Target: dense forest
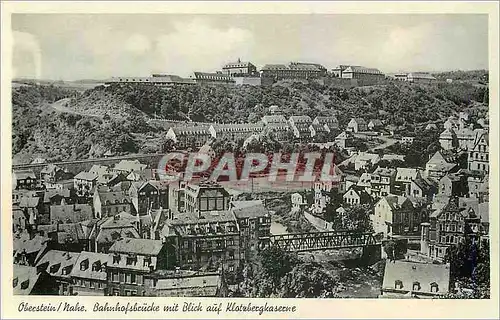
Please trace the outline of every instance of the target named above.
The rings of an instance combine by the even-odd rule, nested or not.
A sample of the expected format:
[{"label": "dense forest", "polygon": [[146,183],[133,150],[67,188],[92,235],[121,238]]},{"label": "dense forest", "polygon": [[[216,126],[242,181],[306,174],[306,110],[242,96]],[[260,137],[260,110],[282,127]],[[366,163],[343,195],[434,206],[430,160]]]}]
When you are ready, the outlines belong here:
[{"label": "dense forest", "polygon": [[[327,116],[336,114],[342,128],[346,125],[350,118],[360,116],[368,120],[375,118],[385,120],[387,124],[411,126],[430,121],[442,121],[456,112],[467,109],[475,116],[485,116],[488,109],[488,89],[466,83],[441,83],[430,86],[411,85],[404,83],[346,89],[312,83],[286,82],[264,87],[208,86],[183,86],[168,88],[123,85],[99,86],[82,92],[51,85],[15,86],[12,91],[13,121],[13,153],[15,162],[28,162],[38,156],[52,161],[59,160],[98,157],[109,151],[117,154],[154,152],[161,151],[164,135],[169,125],[153,125],[148,120],[155,117],[174,120],[220,122],[256,122],[269,111],[269,106],[276,105],[285,117],[292,115]],[[53,102],[68,97],[63,109],[54,108]]]}]

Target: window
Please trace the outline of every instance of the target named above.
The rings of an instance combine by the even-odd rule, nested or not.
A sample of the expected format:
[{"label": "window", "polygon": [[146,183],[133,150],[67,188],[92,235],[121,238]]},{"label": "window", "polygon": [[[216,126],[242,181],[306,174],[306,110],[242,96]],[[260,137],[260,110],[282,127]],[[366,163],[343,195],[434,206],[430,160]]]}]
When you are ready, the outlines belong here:
[{"label": "window", "polygon": [[119,263],[121,258],[119,254],[115,254],[114,256],[113,254],[113,263]]},{"label": "window", "polygon": [[91,288],[95,288],[95,282],[91,281],[90,282],[89,287]]},{"label": "window", "polygon": [[437,283],[436,282],[432,282],[430,285],[431,292],[437,293],[439,291],[439,287]]},{"label": "window", "polygon": [[103,289],[104,285],[102,282],[98,282],[98,289]]},{"label": "window", "polygon": [[112,281],[115,282],[119,282],[119,273],[117,272],[113,272],[112,277]]},{"label": "window", "polygon": [[421,290],[421,286],[419,282],[418,281],[414,281],[416,282],[413,282],[413,286],[412,290],[415,291],[419,291]]},{"label": "window", "polygon": [[144,267],[148,267],[151,263],[151,258],[149,257],[145,257],[143,261],[143,265]]},{"label": "window", "polygon": [[395,289],[401,289],[403,288],[403,284],[401,280],[396,280],[395,283]]},{"label": "window", "polygon": [[134,266],[137,262],[137,257],[133,256],[128,256],[126,259],[126,265],[133,265],[134,263]]},{"label": "window", "polygon": [[234,266],[230,265],[232,266],[229,266],[228,270],[230,271],[228,272],[234,272]]},{"label": "window", "polygon": [[131,274],[130,277],[130,283],[135,284],[137,283],[136,275],[135,274]]},{"label": "window", "polygon": [[80,269],[81,271],[85,271],[88,267],[89,262],[88,259],[86,259],[80,263]]}]

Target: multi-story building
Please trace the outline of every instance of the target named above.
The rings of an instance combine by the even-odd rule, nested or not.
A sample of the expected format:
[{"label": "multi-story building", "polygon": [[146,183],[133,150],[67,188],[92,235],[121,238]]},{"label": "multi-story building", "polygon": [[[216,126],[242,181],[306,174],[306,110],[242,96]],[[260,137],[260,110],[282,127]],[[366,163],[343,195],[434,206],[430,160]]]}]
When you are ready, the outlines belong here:
[{"label": "multi-story building", "polygon": [[349,146],[351,141],[352,141],[352,137],[349,131],[343,131],[343,132],[336,136],[335,138],[335,142],[337,146],[343,149],[345,149]]},{"label": "multi-story building", "polygon": [[74,223],[81,222],[87,220],[93,219],[94,217],[91,206],[87,204],[63,204],[59,205],[50,205],[50,224],[61,223]]},{"label": "multi-story building", "polygon": [[311,133],[309,128],[312,123],[311,117],[307,116],[290,116],[289,121],[290,127],[293,132],[295,138],[297,139],[309,141],[311,137]]},{"label": "multi-story building", "polygon": [[132,198],[127,192],[123,191],[115,191],[107,187],[97,187],[93,195],[93,204],[95,213],[95,217],[100,218],[113,216],[121,212],[125,212],[130,213],[134,212],[132,202]]},{"label": "multi-story building", "polygon": [[371,217],[375,233],[380,233],[387,237],[399,236],[402,237],[420,236],[420,227],[421,223],[426,221],[426,215],[423,211],[415,209],[411,201],[407,197],[390,195],[381,198],[375,206],[374,213]]},{"label": "multi-story building", "polygon": [[147,214],[149,210],[163,208],[169,208],[169,185],[167,181],[154,181],[150,181],[133,183],[130,188],[128,192],[131,197],[132,203],[135,209],[139,216],[143,216]]},{"label": "multi-story building", "polygon": [[200,217],[204,214],[213,211],[224,211],[229,209],[230,195],[223,187],[216,183],[210,183],[201,183],[197,185],[193,184],[187,184],[185,188],[185,209],[188,213],[192,213],[196,216]]},{"label": "multi-story building", "polygon": [[185,127],[171,127],[168,131],[166,135],[166,140],[172,140],[176,145],[179,149],[190,148],[198,148],[205,144],[212,137],[209,131],[209,125],[197,125],[199,126]]},{"label": "multi-story building", "polygon": [[425,72],[412,72],[407,75],[407,79],[406,81],[413,83],[430,84],[435,82],[436,78],[430,74]]},{"label": "multi-story building", "polygon": [[366,121],[362,118],[352,118],[348,124],[346,130],[352,132],[356,133],[366,131],[368,130],[368,127]]},{"label": "multi-story building", "polygon": [[489,173],[489,146],[488,131],[484,131],[477,134],[475,140],[473,149],[469,152],[468,157],[468,170],[475,170],[483,172],[487,174]]},{"label": "multi-story building", "polygon": [[210,126],[208,130],[213,138],[217,139],[228,140],[232,141],[245,140],[253,134],[258,134],[262,132],[264,128],[263,124],[258,123],[254,124],[250,123],[236,124],[215,124]]},{"label": "multi-story building", "polygon": [[72,286],[71,273],[80,253],[55,250],[50,250],[41,257],[37,264],[37,268],[48,273],[55,283],[58,288],[58,295],[72,295]]},{"label": "multi-story building", "polygon": [[445,175],[453,171],[457,166],[456,162],[458,157],[455,153],[447,153],[440,150],[435,153],[429,160],[426,164],[426,168],[425,175],[428,178],[433,180],[438,181]]},{"label": "multi-story building", "polygon": [[83,296],[104,296],[108,295],[107,290],[107,277],[106,268],[110,258],[109,254],[81,251],[75,263],[71,273],[72,285],[72,291],[74,295]]},{"label": "multi-story building", "polygon": [[394,188],[396,194],[410,196],[410,188],[411,182],[418,178],[421,178],[421,174],[419,170],[415,168],[399,168],[399,166],[396,170],[396,175]]},{"label": "multi-story building", "polygon": [[125,238],[115,242],[109,249],[110,257],[106,267],[108,294],[115,296],[133,296],[142,295],[142,291],[145,291],[144,277],[155,270],[164,269],[169,265],[168,261],[169,257],[164,243],[160,240]]},{"label": "multi-story building", "polygon": [[369,204],[372,200],[370,196],[365,190],[365,188],[356,186],[357,185],[352,185],[343,196],[343,202],[349,205],[358,205]]},{"label": "multi-story building", "polygon": [[257,70],[256,66],[249,62],[244,62],[239,59],[235,62],[231,62],[226,64],[222,69],[222,73],[223,73],[229,76],[254,76],[257,74]]},{"label": "multi-story building", "polygon": [[339,125],[338,120],[336,116],[318,116],[313,120],[312,124],[317,125],[323,126],[328,132],[330,132],[339,128]]},{"label": "multi-story building", "polygon": [[355,79],[373,82],[375,83],[385,79],[385,75],[379,70],[375,68],[369,68],[361,66],[350,66],[342,71],[341,77],[345,79]]},{"label": "multi-story building", "polygon": [[382,197],[392,193],[394,188],[394,184],[396,176],[396,170],[392,168],[388,168],[378,167],[371,175],[371,195],[376,198]]},{"label": "multi-story building", "polygon": [[240,254],[240,238],[239,227],[237,220],[232,212],[228,210],[224,211],[217,211],[203,211],[198,215],[191,212],[178,213],[174,213],[174,218],[166,221],[162,233],[163,236],[169,249],[169,256],[176,257],[170,261],[169,267],[177,266],[183,269],[199,269],[204,267],[210,270],[217,269],[222,266],[230,275],[234,275],[239,264]]},{"label": "multi-story building", "polygon": [[37,179],[35,173],[31,170],[14,170],[13,172],[12,179],[13,183],[14,181],[14,189],[18,190],[21,189],[31,190],[35,189],[35,188],[37,184]]},{"label": "multi-story building", "polygon": [[197,83],[192,79],[187,79],[176,75],[160,74],[153,74],[148,77],[113,77],[105,82],[106,85],[117,84],[143,85],[167,86],[188,85],[193,85]]},{"label": "multi-story building", "polygon": [[74,184],[74,188],[78,196],[87,196],[91,195],[94,190],[93,190],[97,183],[97,176],[95,173],[91,173],[83,171],[79,173],[73,178]]},{"label": "multi-story building", "polygon": [[268,64],[264,66],[261,70],[261,78],[269,78],[274,80],[295,79],[313,79],[325,76],[327,72],[326,68],[319,64],[311,63],[294,62],[290,62],[289,65],[279,64]]},{"label": "multi-story building", "polygon": [[380,298],[407,298],[430,299],[441,297],[450,292],[450,278],[451,276],[449,264],[435,264],[421,263],[406,261],[395,261],[387,264],[386,263]]},{"label": "multi-story building", "polygon": [[234,84],[235,82],[234,78],[233,77],[228,75],[221,72],[212,73],[200,72],[194,72],[194,79],[197,84]]},{"label": "multi-story building", "polygon": [[454,131],[454,130],[450,129],[446,129],[440,134],[439,138],[439,142],[441,146],[444,150],[449,150],[458,147],[458,141],[457,136]]},{"label": "multi-story building", "polygon": [[269,213],[262,203],[258,204],[253,201],[240,201],[234,204],[234,206],[231,210],[236,218],[239,227],[240,235],[240,260],[251,258],[250,252],[252,251],[256,252],[259,244],[259,240],[263,238],[269,237],[270,233],[271,218]]}]

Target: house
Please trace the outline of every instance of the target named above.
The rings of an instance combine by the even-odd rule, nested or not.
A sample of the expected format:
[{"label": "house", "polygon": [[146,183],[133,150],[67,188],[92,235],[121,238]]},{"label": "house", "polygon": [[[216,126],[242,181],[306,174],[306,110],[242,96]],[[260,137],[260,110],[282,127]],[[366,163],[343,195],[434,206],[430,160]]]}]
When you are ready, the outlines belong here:
[{"label": "house", "polygon": [[97,183],[97,179],[98,177],[95,173],[85,172],[84,171],[79,173],[73,178],[74,182],[74,189],[76,190],[76,194],[79,196],[87,196],[91,194],[93,190]]},{"label": "house", "polygon": [[[251,252],[247,248],[248,244],[255,243],[255,236],[268,227],[257,223],[270,224],[270,220],[252,216],[252,209],[245,208],[245,210],[235,209],[242,212],[238,219],[233,210],[223,210],[205,211],[198,215],[193,212],[187,211],[182,213],[174,212],[174,218],[166,221],[161,233],[161,237],[169,248],[170,263],[183,269],[201,270],[199,269],[217,270],[222,262],[229,278],[234,278],[240,259],[244,259]],[[265,212],[259,209],[258,215]],[[244,231],[240,234],[241,227]]]},{"label": "house", "polygon": [[430,123],[426,125],[425,129],[426,131],[429,130],[437,130],[437,128],[436,124],[432,123]]},{"label": "house", "polygon": [[456,196],[460,197],[464,196],[468,194],[468,188],[467,177],[463,175],[455,174],[447,174],[440,179],[438,184],[438,188],[439,195],[449,197]]},{"label": "house", "polygon": [[402,136],[401,140],[401,144],[406,145],[411,145],[414,141],[415,137],[411,136]]},{"label": "house", "polygon": [[55,283],[58,289],[58,295],[64,295],[62,296],[72,295],[72,287],[71,272],[80,253],[55,250],[50,250],[41,258],[37,264],[37,268],[46,272],[52,279]]},{"label": "house", "polygon": [[26,230],[29,225],[28,219],[30,219],[25,215],[24,211],[17,206],[13,205],[12,210],[12,225],[13,229],[12,229],[14,234]]},{"label": "house", "polygon": [[330,134],[330,133],[325,126],[323,126],[315,124],[312,124],[309,126],[310,136],[311,137],[313,142],[323,143],[327,143],[331,141]]},{"label": "house", "polygon": [[378,167],[371,175],[371,195],[376,198],[378,197],[385,196],[393,192],[396,175],[396,170],[392,168],[388,168]]},{"label": "house", "polygon": [[261,78],[266,79],[271,79],[274,81],[276,81],[288,79],[292,80],[303,79],[313,79],[321,77],[326,75],[327,69],[323,66],[319,64],[313,63],[295,62],[291,62],[287,65],[283,64],[266,64],[261,70]]},{"label": "house", "polygon": [[205,144],[212,136],[209,131],[209,125],[199,125],[195,126],[187,126],[171,127],[168,131],[166,135],[166,139],[174,142],[179,149],[192,148],[198,148]]},{"label": "house", "polygon": [[437,192],[437,188],[432,181],[425,178],[419,177],[410,182],[409,194],[407,195],[416,198],[424,198],[428,201],[432,201],[434,196]]},{"label": "house", "polygon": [[352,139],[352,137],[349,132],[344,131],[335,137],[335,144],[339,147],[343,149],[346,149],[349,144],[350,146],[350,143]]},{"label": "house", "polygon": [[95,224],[96,220],[89,220],[75,223],[59,223],[44,225],[38,225],[36,231],[39,235],[48,237],[50,240],[52,250],[53,249],[64,251],[68,251],[79,252],[83,250],[90,250],[92,246],[90,239],[90,235]]},{"label": "house", "polygon": [[72,287],[73,295],[84,296],[107,296],[107,277],[106,268],[110,258],[109,254],[82,251],[78,256],[70,275],[73,283]]},{"label": "house", "polygon": [[394,298],[398,299],[407,298],[437,298],[450,292],[450,264],[433,264],[403,261],[386,262],[380,298]]},{"label": "house", "polygon": [[49,164],[43,168],[40,172],[40,180],[44,182],[45,185],[49,184],[50,185],[56,183],[57,181],[64,180],[70,178],[71,174],[66,171],[63,169],[53,164]]},{"label": "house", "polygon": [[374,209],[374,213],[371,217],[375,233],[379,233],[383,234],[385,238],[396,236],[416,236],[420,235],[420,225],[423,221],[420,212],[415,210],[413,204],[407,197],[390,195],[381,198],[376,204]]},{"label": "house", "polygon": [[444,123],[443,125],[445,129],[452,130],[459,130],[460,128],[460,123],[458,118],[454,116],[450,116]]},{"label": "house", "polygon": [[147,215],[149,209],[169,208],[169,183],[166,181],[147,181],[136,184],[132,184],[129,190],[129,194],[136,212],[141,216]]},{"label": "house", "polygon": [[69,204],[73,202],[74,202],[71,198],[70,190],[68,189],[59,189],[55,190],[49,190],[45,191],[43,199],[44,212],[46,212],[50,213],[50,206],[53,205],[60,205]]},{"label": "house", "polygon": [[14,170],[12,176],[12,180],[14,184],[14,189],[17,190],[22,189],[29,190],[33,190],[36,188],[37,184],[37,179],[35,173],[31,170]]},{"label": "house", "polygon": [[125,212],[123,212],[116,215],[98,221],[91,234],[91,239],[93,242],[92,247],[94,252],[108,252],[109,248],[118,240],[124,238],[141,238],[138,230],[140,221],[138,216],[133,216]]},{"label": "house", "polygon": [[480,205],[477,199],[451,197],[449,201],[435,210],[430,216],[430,224],[424,227],[428,230],[423,231],[422,242],[424,250],[430,257],[437,260],[441,260],[445,259],[448,248],[469,239],[474,239],[478,240],[484,237],[488,239],[489,214],[487,209],[488,205]]},{"label": "house", "polygon": [[28,218],[29,223],[32,225],[43,223],[48,223],[49,220],[47,216],[47,212],[44,211],[44,207],[43,205],[42,198],[37,196],[33,196],[25,195],[19,201],[18,206],[24,213]]},{"label": "house", "polygon": [[166,269],[168,257],[163,241],[159,240],[125,238],[115,242],[109,249],[110,257],[106,267],[108,294],[115,296],[138,296],[144,289],[144,276],[158,269]]},{"label": "house", "polygon": [[413,181],[421,176],[420,170],[413,168],[404,168],[399,167],[396,168],[395,187],[396,192],[400,195],[404,195],[409,196],[410,194],[410,187],[411,181]]},{"label": "house", "polygon": [[453,130],[451,129],[446,129],[440,134],[439,138],[439,142],[441,146],[444,150],[448,150],[456,148],[458,145],[458,141],[457,136]]},{"label": "house", "polygon": [[134,172],[139,172],[146,169],[148,165],[140,163],[139,160],[121,160],[120,162],[115,165],[113,169],[114,171],[127,173]]},{"label": "house", "polygon": [[36,235],[32,238],[24,238],[20,239],[14,238],[13,245],[13,258],[14,264],[31,266],[35,266],[39,258],[49,249],[50,243],[49,244],[50,239],[46,237],[38,235]]},{"label": "house", "polygon": [[310,117],[308,116],[290,116],[289,121],[290,127],[293,132],[295,138],[300,139],[305,139],[307,140],[311,138],[309,126],[313,123]]},{"label": "house", "polygon": [[[240,252],[240,259],[243,260],[250,259],[252,256],[251,251],[256,252],[261,238],[269,237],[270,235],[271,218],[269,213],[263,203],[256,204],[251,200],[247,206],[241,206],[233,208],[231,210],[235,217],[239,227],[240,235],[239,239],[241,251]],[[231,264],[227,265],[231,267]]]},{"label": "house", "polygon": [[475,170],[480,171],[486,174],[489,173],[489,146],[488,131],[482,131],[477,133],[476,138],[474,142],[474,146],[468,154],[468,170]]},{"label": "house", "polygon": [[426,164],[425,177],[438,181],[445,175],[450,172],[458,166],[456,165],[457,157],[452,153],[447,153],[442,150],[435,153],[429,160]]},{"label": "house", "polygon": [[347,166],[352,165],[353,162],[354,164],[354,168],[356,171],[361,170],[367,170],[371,167],[377,164],[380,160],[380,156],[377,154],[368,153],[364,152],[359,152],[350,157],[340,164],[342,166]]},{"label": "house", "polygon": [[50,224],[61,223],[75,223],[84,221],[89,220],[94,218],[91,205],[85,204],[74,204],[66,205],[63,204],[59,205],[50,205]]},{"label": "house", "polygon": [[132,198],[127,192],[123,191],[116,191],[108,187],[99,187],[94,191],[93,198],[93,205],[95,213],[95,218],[109,217],[117,214],[121,212],[125,212],[130,213],[134,212],[132,202]]},{"label": "house", "polygon": [[264,115],[261,120],[261,121],[264,125],[277,124],[288,125],[288,121],[286,119],[283,115]]},{"label": "house", "polygon": [[106,166],[100,165],[93,165],[89,171],[88,172],[97,176],[97,183],[100,184],[106,184],[114,177],[116,173],[111,170]]},{"label": "house", "polygon": [[353,185],[349,189],[343,196],[343,202],[350,205],[359,205],[368,204],[371,202],[371,198],[369,194],[366,192],[364,188]]},{"label": "house", "polygon": [[291,195],[292,211],[297,212],[304,208],[307,204],[307,203],[303,197],[300,193],[294,193]]},{"label": "house", "polygon": [[356,133],[361,132],[369,130],[368,129],[366,122],[363,118],[352,118],[348,124],[346,130],[347,131],[353,132]]},{"label": "house", "polygon": [[458,144],[458,148],[459,148],[466,151],[471,151],[473,148],[476,135],[480,130],[475,131],[469,128],[463,128],[461,129],[456,131],[456,136]]},{"label": "house", "polygon": [[16,295],[58,295],[58,289],[55,284],[50,278],[47,273],[35,267],[14,264],[13,269],[13,276],[12,280],[13,294]]},{"label": "house", "polygon": [[365,172],[365,173],[362,174],[358,181],[356,185],[365,189],[366,192],[371,195],[372,190],[372,186],[371,184],[372,178],[370,173]]},{"label": "house", "polygon": [[368,129],[372,131],[378,130],[379,129],[383,127],[383,124],[381,120],[377,119],[372,119],[368,124]]}]

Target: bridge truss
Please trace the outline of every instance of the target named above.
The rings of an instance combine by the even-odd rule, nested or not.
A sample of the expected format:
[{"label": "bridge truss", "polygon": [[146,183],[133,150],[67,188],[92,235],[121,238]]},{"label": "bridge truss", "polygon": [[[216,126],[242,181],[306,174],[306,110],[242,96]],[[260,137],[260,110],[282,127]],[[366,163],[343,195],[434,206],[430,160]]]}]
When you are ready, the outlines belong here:
[{"label": "bridge truss", "polygon": [[313,232],[293,234],[275,235],[261,239],[262,247],[275,246],[283,250],[290,252],[299,252],[323,250],[350,248],[373,246],[380,244],[371,233],[361,233],[354,231],[327,231],[325,232]]}]

